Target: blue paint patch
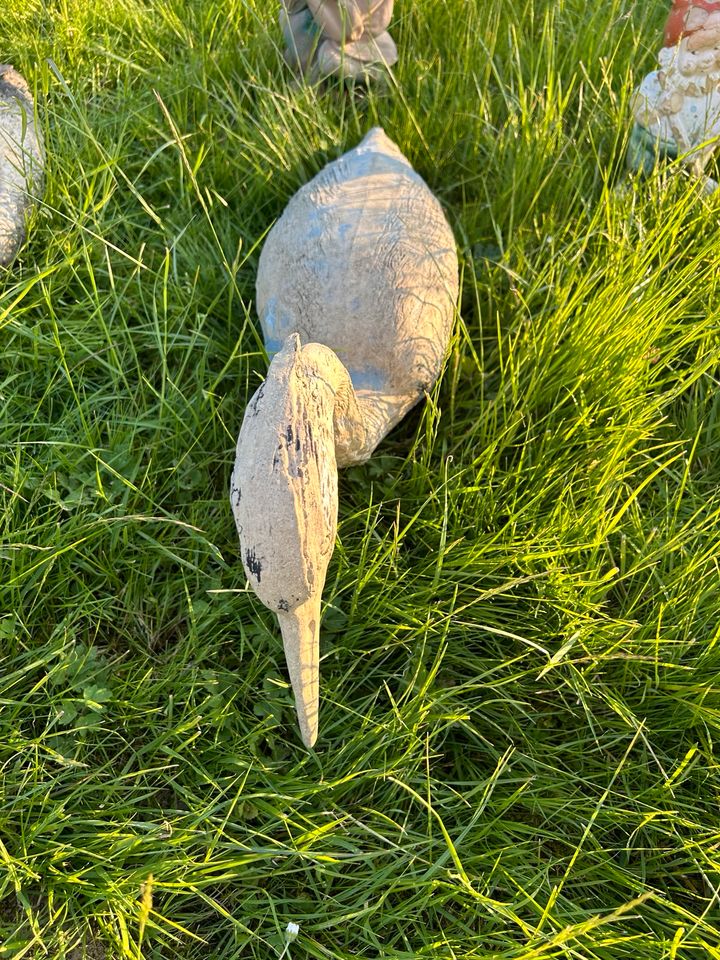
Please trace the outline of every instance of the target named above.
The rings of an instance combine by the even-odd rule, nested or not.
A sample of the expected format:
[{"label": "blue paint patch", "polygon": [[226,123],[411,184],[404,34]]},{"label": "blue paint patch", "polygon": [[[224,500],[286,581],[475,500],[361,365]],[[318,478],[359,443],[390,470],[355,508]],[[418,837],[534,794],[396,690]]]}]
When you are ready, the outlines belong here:
[{"label": "blue paint patch", "polygon": [[273,337],[265,337],[264,340],[266,351],[270,359],[277,353],[279,352],[283,345],[281,341]]},{"label": "blue paint patch", "polygon": [[377,392],[381,392],[385,390],[386,386],[386,377],[378,368],[366,368],[360,369],[352,368],[348,368],[354,389],[362,389]]},{"label": "blue paint patch", "polygon": [[266,350],[270,358],[281,349],[283,343],[289,332],[289,324],[276,316],[277,301],[275,297],[271,297],[268,301],[263,315],[261,319],[261,325],[263,333],[263,338]]}]

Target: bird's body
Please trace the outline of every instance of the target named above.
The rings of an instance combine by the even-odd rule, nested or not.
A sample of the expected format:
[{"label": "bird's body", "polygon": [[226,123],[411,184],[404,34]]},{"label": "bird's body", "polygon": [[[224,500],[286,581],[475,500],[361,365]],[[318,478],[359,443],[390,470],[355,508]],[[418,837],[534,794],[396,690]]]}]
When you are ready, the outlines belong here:
[{"label": "bird's body", "polygon": [[397,147],[380,128],[374,128],[357,147],[330,164],[297,192],[268,236],[260,258],[257,281],[257,306],[268,351],[274,353],[291,333],[298,333],[302,343],[317,342],[330,347],[348,370],[359,402],[367,409],[373,425],[370,449],[357,458],[365,460],[387,432],[419,401],[439,376],[451,330],[458,287],[458,269],[454,235],[437,200]]},{"label": "bird's body", "polygon": [[249,403],[239,438],[231,495],[246,573],[258,597],[279,616],[304,741],[311,746],[317,734],[318,649],[320,598],[335,537],[337,518],[337,467],[366,460],[389,430],[426,394],[440,373],[451,332],[458,289],[458,264],[453,235],[438,201],[383,130],[375,129],[354,149],[324,168],[312,181],[299,190],[269,234],[260,259],[257,282],[257,302],[267,349],[274,356],[266,380]]},{"label": "bird's body", "polygon": [[40,192],[44,159],[42,140],[35,123],[33,99],[26,81],[10,65],[0,65],[0,266],[7,266],[12,262],[25,237],[26,221],[35,196]]}]

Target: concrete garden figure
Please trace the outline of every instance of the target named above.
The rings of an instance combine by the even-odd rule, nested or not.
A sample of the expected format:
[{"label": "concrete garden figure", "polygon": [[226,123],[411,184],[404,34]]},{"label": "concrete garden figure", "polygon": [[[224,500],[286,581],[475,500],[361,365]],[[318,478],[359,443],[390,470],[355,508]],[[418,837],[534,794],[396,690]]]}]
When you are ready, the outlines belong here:
[{"label": "concrete garden figure", "polygon": [[24,78],[9,65],[0,65],[0,266],[7,266],[13,261],[25,237],[26,221],[33,202],[41,187],[44,155],[41,137],[36,127],[32,95]]},{"label": "concrete garden figure", "polygon": [[391,428],[427,393],[439,375],[450,337],[458,291],[458,262],[453,233],[436,198],[393,142],[377,127],[353,150],[326,166],[315,178],[299,190],[269,234],[261,254],[257,280],[257,304],[268,354],[274,355],[266,379],[248,404],[239,436],[230,496],[240,539],[243,564],[253,590],[278,617],[303,740],[312,747],[318,732],[320,602],[328,564],[334,548],[338,512],[337,468],[366,461]]},{"label": "concrete garden figure", "polygon": [[720,133],[720,0],[674,0],[665,29],[664,45],[658,56],[659,68],[645,77],[633,98],[633,113],[635,121],[628,157],[629,166],[639,171],[649,173],[661,158],[681,158],[704,183],[708,191],[715,190],[717,183],[702,172],[718,144],[717,138]]},{"label": "concrete garden figure", "polygon": [[285,59],[297,72],[314,81],[334,75],[364,81],[376,78],[397,62],[397,49],[387,29],[393,13],[393,0],[283,0],[280,21],[286,44]]}]

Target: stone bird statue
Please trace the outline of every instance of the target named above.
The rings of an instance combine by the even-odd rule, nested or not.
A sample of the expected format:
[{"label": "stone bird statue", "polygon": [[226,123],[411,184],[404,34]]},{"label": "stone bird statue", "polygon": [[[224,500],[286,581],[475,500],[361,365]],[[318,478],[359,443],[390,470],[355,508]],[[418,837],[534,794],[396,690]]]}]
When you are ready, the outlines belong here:
[{"label": "stone bird statue", "polygon": [[453,233],[436,198],[384,130],[375,128],[355,148],[327,166],[296,193],[268,235],[260,257],[257,281],[257,307],[268,353],[273,356],[267,376],[247,406],[239,436],[231,485],[231,501],[240,540],[243,565],[253,591],[278,616],[303,742],[311,748],[318,734],[320,603],[328,564],[334,548],[338,507],[337,468],[366,461],[384,437],[430,389],[439,376],[451,334],[458,292],[458,260]]},{"label": "stone bird statue", "polygon": [[26,221],[35,197],[39,195],[41,189],[44,163],[44,151],[40,133],[36,126],[33,99],[26,80],[9,65],[0,65],[0,266],[8,266],[14,259],[25,238]]}]

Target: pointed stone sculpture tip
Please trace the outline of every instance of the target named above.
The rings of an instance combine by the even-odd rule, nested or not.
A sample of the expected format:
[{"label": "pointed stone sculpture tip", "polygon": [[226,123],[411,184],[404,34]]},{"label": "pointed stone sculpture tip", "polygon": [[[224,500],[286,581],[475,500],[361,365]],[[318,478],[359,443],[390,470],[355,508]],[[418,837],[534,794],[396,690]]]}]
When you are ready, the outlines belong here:
[{"label": "pointed stone sculpture tip", "polygon": [[257,281],[257,303],[266,346],[272,357],[267,376],[247,406],[239,436],[230,494],[245,571],[253,591],[278,618],[303,741],[310,748],[318,736],[321,596],[336,536],[338,508],[338,467],[365,462],[391,428],[425,395],[439,376],[452,328],[458,292],[458,263],[454,237],[439,203],[394,143],[377,127],[357,147],[327,166],[297,193],[268,235],[260,259]]},{"label": "pointed stone sculpture tip", "polygon": [[24,78],[9,65],[0,65],[0,266],[7,266],[11,264],[25,238],[26,222],[35,198],[39,196],[42,188],[44,153],[41,135],[36,126],[33,99],[28,85]]}]

